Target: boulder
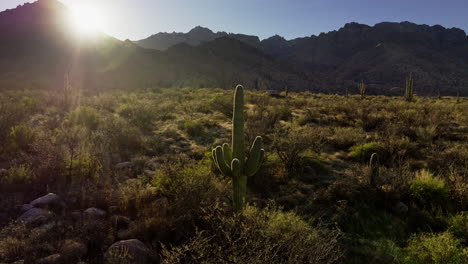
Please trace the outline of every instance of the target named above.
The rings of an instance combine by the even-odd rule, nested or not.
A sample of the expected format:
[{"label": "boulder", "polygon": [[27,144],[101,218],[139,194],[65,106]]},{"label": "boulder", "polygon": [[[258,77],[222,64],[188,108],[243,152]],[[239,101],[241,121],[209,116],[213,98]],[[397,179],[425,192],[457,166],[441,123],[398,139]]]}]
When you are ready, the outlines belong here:
[{"label": "boulder", "polygon": [[24,205],[20,206],[19,210],[24,213],[25,212],[26,212],[34,207],[35,206],[33,206],[30,204],[22,204]]},{"label": "boulder", "polygon": [[88,219],[100,219],[105,217],[106,215],[106,211],[93,207],[87,209],[83,212],[83,216]]},{"label": "boulder", "polygon": [[117,170],[128,169],[133,167],[134,165],[134,163],[132,162],[121,162],[123,163],[119,163],[115,165],[115,169]]},{"label": "boulder", "polygon": [[136,239],[126,240],[120,241],[111,245],[105,254],[105,259],[107,264],[129,264],[127,263],[136,264],[148,264],[150,256],[150,251],[147,246],[140,241]]},{"label": "boulder", "polygon": [[49,194],[43,196],[36,199],[29,203],[34,207],[38,208],[53,209],[64,209],[65,207],[65,203],[61,200],[59,196],[53,193],[49,193]]},{"label": "boulder", "polygon": [[8,170],[2,168],[1,170],[0,168],[0,176],[6,175],[8,172]]},{"label": "boulder", "polygon": [[396,204],[394,208],[395,212],[400,213],[404,213],[408,212],[408,206],[402,202],[400,202]]},{"label": "boulder", "polygon": [[62,259],[68,263],[74,263],[78,261],[84,256],[87,254],[88,250],[87,246],[84,244],[76,241],[70,240],[66,240],[62,246],[60,252]]},{"label": "boulder", "polygon": [[131,221],[128,217],[117,215],[115,215],[111,217],[111,222],[114,227],[118,229],[126,229],[130,225]]},{"label": "boulder", "polygon": [[47,257],[42,258],[36,261],[36,264],[58,264],[62,263],[62,259],[60,254],[54,254]]},{"label": "boulder", "polygon": [[35,225],[39,225],[44,223],[48,221],[53,215],[54,214],[49,211],[44,209],[38,208],[33,208],[24,213],[19,217],[17,219],[18,222],[22,222],[28,224]]}]

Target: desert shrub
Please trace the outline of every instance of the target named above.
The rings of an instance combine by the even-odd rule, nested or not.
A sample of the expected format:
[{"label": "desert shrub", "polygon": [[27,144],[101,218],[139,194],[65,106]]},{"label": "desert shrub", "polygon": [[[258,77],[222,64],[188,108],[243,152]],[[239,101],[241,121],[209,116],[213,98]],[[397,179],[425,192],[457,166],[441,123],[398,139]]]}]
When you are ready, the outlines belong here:
[{"label": "desert shrub", "polygon": [[35,179],[35,177],[34,173],[28,164],[19,164],[21,165],[16,165],[9,168],[6,174],[0,180],[2,184],[18,186],[25,186],[33,183]]},{"label": "desert shrub", "polygon": [[346,264],[378,263],[383,264],[392,264],[401,263],[404,256],[404,252],[394,241],[387,239],[354,239],[347,257]]},{"label": "desert shrub", "polygon": [[199,137],[204,135],[205,133],[205,127],[202,121],[198,120],[186,120],[181,123],[179,127],[185,131],[189,136],[194,137]]},{"label": "desert shrub", "polygon": [[465,239],[464,243],[468,242],[468,241],[465,240],[468,239],[468,213],[466,212],[461,212],[457,214],[452,216],[448,219],[448,231],[455,235],[456,236],[461,239]]},{"label": "desert shrub", "polygon": [[415,129],[415,133],[417,137],[421,142],[426,143],[431,143],[433,139],[437,136],[437,127],[433,126],[420,126],[422,127],[418,127]]},{"label": "desert shrub", "polygon": [[320,133],[319,129],[308,127],[277,127],[274,135],[273,148],[276,152],[286,168],[291,171],[294,171],[300,161],[300,155],[309,149],[319,153],[324,143],[324,136]]},{"label": "desert shrub", "polygon": [[464,264],[468,263],[468,250],[461,247],[460,240],[456,239],[450,232],[438,233],[440,234],[425,233],[414,236],[410,239],[406,251],[407,255],[405,259],[404,263],[411,264]]},{"label": "desert shrub", "polygon": [[381,151],[381,147],[378,143],[374,142],[354,146],[349,149],[350,150],[349,157],[350,157],[356,160],[363,161],[369,161],[372,154],[375,153],[380,153]]},{"label": "desert shrub", "polygon": [[409,190],[412,197],[415,198],[418,203],[425,208],[432,209],[439,209],[447,207],[448,197],[448,191],[443,180],[434,176],[433,174],[426,170],[422,170],[417,172],[414,179],[411,180],[409,186]]},{"label": "desert shrub", "polygon": [[247,207],[242,218],[228,214],[222,208],[214,207],[205,212],[203,220],[208,228],[197,232],[195,236],[181,246],[163,249],[163,263],[318,263],[336,263],[343,255],[337,241],[338,237],[336,233],[323,230],[315,230],[294,213],[287,213],[272,209],[265,209],[261,210],[253,207]]},{"label": "desert shrub", "polygon": [[25,240],[14,237],[8,237],[10,236],[3,238],[0,239],[0,261],[4,261],[8,263],[15,261],[20,259],[24,250],[26,246],[26,242]]},{"label": "desert shrub", "polygon": [[360,128],[350,127],[337,127],[332,129],[331,134],[329,138],[329,142],[334,146],[341,149],[347,149],[357,143],[360,143],[365,140],[366,136],[366,134],[364,130]]},{"label": "desert shrub", "polygon": [[156,174],[151,180],[151,185],[155,187],[162,195],[167,197],[174,203],[173,207],[178,215],[182,215],[186,213],[202,207],[209,206],[217,200],[223,200],[229,197],[227,191],[229,188],[227,182],[221,179],[212,172],[211,166],[203,162],[197,162],[189,161],[181,157],[180,161],[174,162],[170,161],[162,164]]},{"label": "desert shrub", "polygon": [[18,125],[11,128],[8,136],[9,148],[12,154],[17,154],[21,152],[26,152],[30,150],[30,147],[34,140],[36,136],[36,132],[29,124],[23,123]]},{"label": "desert shrub", "polygon": [[67,114],[67,122],[74,125],[80,125],[85,127],[91,131],[93,131],[97,130],[98,126],[100,125],[101,119],[100,115],[96,110],[89,107],[81,107]]},{"label": "desert shrub", "polygon": [[121,104],[117,110],[117,113],[122,117],[129,121],[132,124],[138,127],[141,131],[148,132],[152,130],[153,126],[152,124],[155,120],[156,113],[154,108],[152,107],[151,103],[146,100],[141,99],[137,101],[130,101],[129,103]]}]

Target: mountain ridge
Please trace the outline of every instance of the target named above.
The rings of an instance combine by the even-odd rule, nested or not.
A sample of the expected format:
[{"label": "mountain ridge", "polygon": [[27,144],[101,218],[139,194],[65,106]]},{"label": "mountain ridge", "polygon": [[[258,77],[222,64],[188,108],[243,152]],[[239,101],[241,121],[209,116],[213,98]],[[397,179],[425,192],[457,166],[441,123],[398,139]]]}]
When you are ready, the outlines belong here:
[{"label": "mountain ridge", "polygon": [[196,87],[231,87],[239,83],[254,89],[283,89],[287,86],[290,91],[307,91],[343,94],[346,89],[353,93],[361,80],[366,82],[368,94],[400,95],[406,77],[411,73],[415,79],[415,90],[418,95],[433,95],[439,92],[445,95],[468,95],[468,38],[463,30],[438,26],[419,25],[408,22],[383,22],[372,26],[356,23],[347,23],[340,29],[326,33],[288,40],[278,35],[262,40],[256,36],[213,31],[199,26],[186,33],[160,33],[160,36],[171,36],[163,51],[141,47],[138,42],[122,41],[98,32],[90,38],[84,38],[69,27],[69,10],[56,0],[42,0],[34,3],[22,5],[14,9],[0,12],[0,28],[3,36],[0,40],[0,89],[7,87],[61,87],[64,75],[71,74],[76,85],[90,89],[149,87],[191,86]]}]

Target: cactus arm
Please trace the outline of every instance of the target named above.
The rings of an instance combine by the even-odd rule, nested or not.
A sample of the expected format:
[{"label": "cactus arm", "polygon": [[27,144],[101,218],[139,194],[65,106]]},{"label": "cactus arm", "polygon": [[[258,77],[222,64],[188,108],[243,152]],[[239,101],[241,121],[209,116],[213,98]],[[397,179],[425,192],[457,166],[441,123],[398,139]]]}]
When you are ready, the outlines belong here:
[{"label": "cactus arm", "polygon": [[255,174],[259,167],[259,163],[261,163],[261,156],[262,144],[263,140],[259,135],[255,140],[252,146],[246,163],[244,169],[245,174],[248,176],[252,176]]},{"label": "cactus arm", "polygon": [[224,160],[226,161],[226,164],[230,165],[230,161],[232,161],[232,151],[228,143],[224,143],[222,147]]},{"label": "cactus arm", "polygon": [[375,186],[376,184],[376,180],[379,176],[379,162],[377,153],[373,153],[371,156],[369,164],[370,173],[369,171],[370,177],[370,182],[371,186]]},{"label": "cactus arm", "polygon": [[232,139],[232,159],[238,159],[241,170],[242,170],[244,161],[244,101],[243,88],[240,84],[236,88],[234,98],[233,120]]},{"label": "cactus arm", "polygon": [[224,160],[222,148],[221,146],[217,146],[214,151],[214,159],[217,166],[222,173],[227,176],[231,175],[231,171],[227,164],[226,165],[226,161]]},{"label": "cactus arm", "polygon": [[240,212],[242,211],[243,204],[243,200],[241,196],[241,187],[240,178],[241,174],[240,161],[237,159],[233,159],[231,163],[232,182],[233,186],[233,202],[235,211]]}]

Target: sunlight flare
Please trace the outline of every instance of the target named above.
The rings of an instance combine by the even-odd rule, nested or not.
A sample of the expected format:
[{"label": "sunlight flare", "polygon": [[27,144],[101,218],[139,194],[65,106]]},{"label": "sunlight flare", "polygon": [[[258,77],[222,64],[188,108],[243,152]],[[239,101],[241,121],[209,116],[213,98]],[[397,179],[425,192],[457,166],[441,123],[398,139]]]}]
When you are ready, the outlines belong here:
[{"label": "sunlight flare", "polygon": [[93,7],[85,5],[76,4],[71,6],[72,14],[72,18],[73,22],[77,29],[80,33],[85,34],[95,33],[96,32],[105,30],[106,24],[106,19],[103,13],[98,11],[96,7]]}]

